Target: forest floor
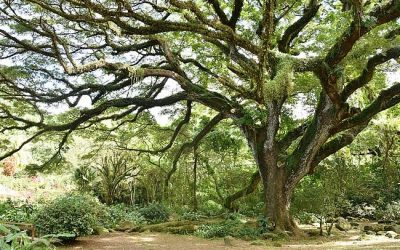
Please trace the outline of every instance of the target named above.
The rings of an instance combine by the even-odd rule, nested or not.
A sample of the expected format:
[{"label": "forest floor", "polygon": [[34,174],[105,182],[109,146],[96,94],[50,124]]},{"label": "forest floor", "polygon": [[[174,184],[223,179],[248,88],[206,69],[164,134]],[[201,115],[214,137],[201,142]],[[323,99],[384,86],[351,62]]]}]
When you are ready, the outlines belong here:
[{"label": "forest floor", "polygon": [[226,246],[223,239],[216,239],[210,240],[199,238],[194,236],[178,235],[163,233],[118,233],[105,234],[100,236],[92,236],[79,238],[74,244],[58,248],[63,250],[80,249],[89,249],[93,250],[110,249],[126,250],[130,249],[139,250],[157,250],[161,249],[180,250],[192,250],[231,249],[247,249],[251,250],[280,249],[305,249],[309,250],[314,249],[400,249],[400,240],[392,239],[382,236],[373,236],[360,240],[356,234],[350,234],[336,238],[318,237],[297,241],[293,239],[285,242],[263,241],[247,241],[236,239],[232,240],[232,246]]}]

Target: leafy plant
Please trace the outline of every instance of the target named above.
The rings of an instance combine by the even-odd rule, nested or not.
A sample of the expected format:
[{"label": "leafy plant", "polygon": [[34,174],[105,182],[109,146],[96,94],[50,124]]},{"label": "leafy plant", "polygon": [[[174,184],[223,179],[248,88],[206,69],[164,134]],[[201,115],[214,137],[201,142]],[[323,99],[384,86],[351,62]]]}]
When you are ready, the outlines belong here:
[{"label": "leafy plant", "polygon": [[196,212],[186,212],[182,214],[181,218],[184,220],[195,221],[199,221],[201,217],[201,214],[200,214]]},{"label": "leafy plant", "polygon": [[112,228],[116,226],[122,222],[129,222],[138,225],[145,223],[146,220],[144,216],[138,211],[133,207],[129,207],[123,204],[118,204],[108,207],[108,210],[109,218],[106,224],[105,225]]},{"label": "leafy plant", "polygon": [[18,227],[10,225],[6,225],[0,224],[0,250],[23,250],[46,249],[55,249],[49,240],[43,238],[39,238],[33,239],[27,235],[26,231],[21,231]]},{"label": "leafy plant", "polygon": [[235,235],[234,231],[238,229],[237,228],[241,226],[241,222],[237,220],[226,220],[224,221],[219,223],[211,224],[206,224],[202,225],[195,231],[195,235],[204,238],[213,238],[224,237],[230,235],[234,236]]},{"label": "leafy plant", "polygon": [[265,233],[269,231],[271,227],[271,225],[269,223],[268,218],[264,216],[260,216],[257,221],[258,226],[260,229],[260,233]]},{"label": "leafy plant", "polygon": [[86,191],[91,191],[92,189],[92,185],[96,177],[96,173],[93,168],[90,167],[86,165],[85,165],[78,168],[76,169],[74,173],[74,178],[73,176],[74,181],[79,188],[79,190]]},{"label": "leafy plant", "polygon": [[239,227],[231,232],[231,236],[242,239],[247,240],[253,240],[257,238],[261,235],[261,233],[259,229],[254,227],[245,226],[243,227]]},{"label": "leafy plant", "polygon": [[223,237],[229,235],[229,228],[224,224],[203,224],[205,225],[201,225],[195,232],[195,235],[199,237],[210,239],[212,238]]},{"label": "leafy plant", "polygon": [[12,222],[20,223],[21,222],[31,222],[33,214],[37,208],[33,205],[25,202],[19,202],[8,200],[4,202],[0,202],[0,219],[1,221]]},{"label": "leafy plant", "polygon": [[140,209],[139,211],[141,215],[143,215],[144,218],[151,223],[158,223],[167,221],[169,218],[169,213],[165,206],[163,204],[157,203],[152,203],[147,206]]},{"label": "leafy plant", "polygon": [[390,203],[386,205],[386,206],[384,209],[378,210],[377,215],[378,218],[385,220],[399,220],[400,218],[400,201],[394,201]]},{"label": "leafy plant", "polygon": [[58,198],[41,208],[35,216],[34,221],[40,234],[44,235],[47,234],[71,233],[77,235],[75,236],[89,235],[93,232],[93,228],[98,225],[103,218],[107,216],[107,212],[99,202],[89,195],[75,194],[68,194]]}]

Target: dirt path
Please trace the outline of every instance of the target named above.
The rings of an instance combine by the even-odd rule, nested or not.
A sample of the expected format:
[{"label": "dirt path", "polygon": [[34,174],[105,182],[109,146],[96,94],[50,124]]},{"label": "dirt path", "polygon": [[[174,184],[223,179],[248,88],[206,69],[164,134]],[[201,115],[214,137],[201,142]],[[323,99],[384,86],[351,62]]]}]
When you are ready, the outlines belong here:
[{"label": "dirt path", "polygon": [[382,236],[373,237],[367,240],[360,241],[353,237],[346,240],[320,243],[314,241],[302,244],[294,242],[278,247],[271,246],[272,242],[262,246],[251,245],[251,242],[235,239],[232,246],[226,246],[223,239],[207,240],[192,236],[188,236],[159,233],[138,233],[134,234],[122,233],[111,233],[105,235],[99,236],[81,237],[75,244],[68,246],[57,248],[65,250],[79,249],[98,250],[107,249],[130,250],[158,250],[162,249],[171,250],[186,250],[239,249],[253,250],[278,249],[305,249],[309,250],[314,249],[400,249],[400,240],[395,240]]}]

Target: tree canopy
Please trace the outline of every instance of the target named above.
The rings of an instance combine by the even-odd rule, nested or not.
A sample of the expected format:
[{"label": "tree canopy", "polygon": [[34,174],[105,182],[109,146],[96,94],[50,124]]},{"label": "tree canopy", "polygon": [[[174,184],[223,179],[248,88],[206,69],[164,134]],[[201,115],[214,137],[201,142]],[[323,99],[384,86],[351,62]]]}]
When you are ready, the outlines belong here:
[{"label": "tree canopy", "polygon": [[[162,153],[171,148],[180,132],[190,121],[193,107],[199,105],[207,108],[213,115],[192,138],[178,150],[166,182],[177,168],[178,161],[184,151],[198,146],[201,140],[223,120],[227,120],[241,129],[252,151],[258,170],[252,181],[261,179],[264,187],[266,204],[266,214],[278,229],[293,230],[297,229],[289,214],[290,202],[294,188],[305,175],[313,173],[315,168],[322,160],[351,143],[377,113],[392,107],[400,102],[400,83],[387,81],[387,70],[398,70],[400,22],[400,0],[375,1],[345,0],[339,1],[219,0],[180,0],[158,1],[126,0],[85,0],[3,0],[0,4],[0,81],[1,87],[0,106],[1,132],[6,135],[20,130],[28,132],[28,138],[13,148],[8,147],[0,159],[8,157],[26,145],[47,134],[59,137],[59,146],[52,159],[60,154],[72,133],[98,126],[103,122],[112,121],[111,132],[138,120],[151,108],[171,106],[181,118],[167,142],[158,148],[136,148],[131,150],[149,153]],[[65,111],[60,115],[50,111],[56,106]],[[303,117],[298,116],[296,106],[306,110]],[[91,102],[82,107],[85,99]]]}]

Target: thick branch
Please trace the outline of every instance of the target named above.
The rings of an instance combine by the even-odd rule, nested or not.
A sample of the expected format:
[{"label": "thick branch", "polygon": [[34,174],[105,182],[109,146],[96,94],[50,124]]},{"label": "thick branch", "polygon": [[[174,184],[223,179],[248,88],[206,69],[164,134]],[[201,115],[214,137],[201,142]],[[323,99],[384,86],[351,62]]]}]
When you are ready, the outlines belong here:
[{"label": "thick branch", "polygon": [[318,152],[315,157],[311,165],[312,165],[309,171],[309,174],[313,174],[315,170],[315,169],[321,161],[325,159],[331,155],[334,154],[343,148],[351,144],[359,133],[361,133],[363,130],[367,125],[368,124],[364,124],[357,126],[348,131],[344,132],[334,139],[324,144]]},{"label": "thick branch", "polygon": [[235,29],[237,23],[240,17],[242,9],[244,4],[244,0],[235,0],[234,6],[231,17],[229,21],[229,26],[233,29]]},{"label": "thick branch", "polygon": [[261,179],[259,171],[257,171],[252,174],[249,184],[248,185],[242,189],[231,195],[226,198],[224,203],[224,207],[232,211],[233,209],[233,203],[237,200],[247,195],[252,193],[256,190]]},{"label": "thick branch", "polygon": [[359,23],[359,20],[354,20],[351,24],[349,28],[345,31],[328,53],[325,60],[330,67],[337,65],[351,50],[356,42],[364,35],[374,28],[378,26],[396,19],[400,16],[400,7],[399,9],[400,0],[391,0],[389,3],[382,7],[378,5],[372,12],[368,14],[369,17],[375,19],[372,25],[368,23],[364,22]]},{"label": "thick branch", "polygon": [[358,89],[362,87],[368,83],[372,78],[373,77],[376,66],[377,66],[391,59],[399,58],[400,56],[400,47],[394,47],[382,53],[380,53],[374,56],[369,59],[366,66],[359,77],[351,81],[346,85],[341,94],[342,100],[342,101],[346,101],[348,97]]},{"label": "thick branch", "polygon": [[317,0],[310,0],[309,4],[305,10],[303,16],[287,28],[282,37],[279,41],[278,44],[279,51],[286,53],[288,53],[290,49],[290,46],[292,42],[299,34],[304,28],[313,18],[317,13],[319,9],[320,5]]},{"label": "thick branch", "polygon": [[373,116],[382,111],[394,106],[400,102],[400,83],[396,83],[391,87],[387,89],[381,91],[378,97],[367,107],[360,112],[346,119],[331,131],[335,133],[351,128],[369,121]]}]

